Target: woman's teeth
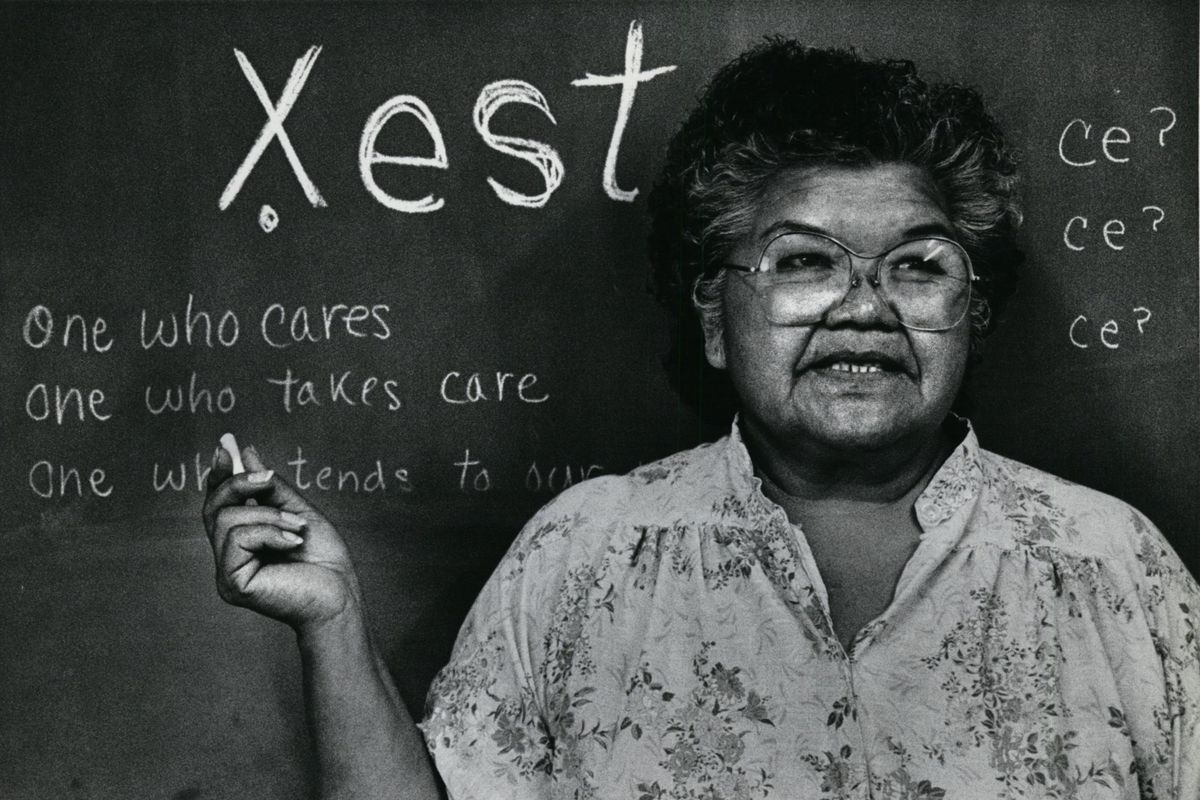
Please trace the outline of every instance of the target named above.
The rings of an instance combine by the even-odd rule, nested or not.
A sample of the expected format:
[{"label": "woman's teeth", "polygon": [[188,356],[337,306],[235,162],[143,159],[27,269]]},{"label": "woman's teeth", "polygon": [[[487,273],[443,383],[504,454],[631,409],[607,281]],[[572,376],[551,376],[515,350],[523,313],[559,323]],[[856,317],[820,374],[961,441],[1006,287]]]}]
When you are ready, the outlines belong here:
[{"label": "woman's teeth", "polygon": [[844,362],[836,362],[829,367],[835,371],[850,373],[874,373],[881,372],[882,368],[876,364],[863,364]]}]

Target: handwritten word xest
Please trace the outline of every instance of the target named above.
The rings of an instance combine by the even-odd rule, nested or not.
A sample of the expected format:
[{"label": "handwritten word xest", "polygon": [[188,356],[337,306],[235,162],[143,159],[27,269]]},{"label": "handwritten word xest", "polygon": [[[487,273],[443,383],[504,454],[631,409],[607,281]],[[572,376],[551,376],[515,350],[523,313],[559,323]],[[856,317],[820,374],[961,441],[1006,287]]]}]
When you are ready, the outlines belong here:
[{"label": "handwritten word xest", "polygon": [[[358,150],[359,175],[367,192],[384,207],[404,213],[430,213],[445,207],[445,199],[431,194],[415,199],[395,197],[379,184],[375,172],[381,165],[449,169],[449,154],[435,115],[419,96],[403,94],[390,98],[372,112],[363,129]],[[531,164],[541,176],[545,189],[535,194],[524,194],[488,177],[487,181],[500,201],[518,207],[543,208],[563,180],[564,168],[558,152],[546,143],[522,137],[497,134],[490,129],[493,117],[503,105],[515,103],[534,107],[554,125],[558,124],[542,91],[527,82],[510,78],[486,84],[480,91],[471,116],[477,133],[489,148]],[[224,212],[232,204],[268,145],[277,140],[312,207],[324,207],[328,205],[302,164],[283,125],[295,104],[322,49],[314,44],[296,62],[277,103],[272,103],[262,81],[242,50],[233,50],[239,66],[268,116],[260,134],[219,197],[218,207]],[[632,202],[639,190],[619,188],[615,174],[619,150],[638,86],[677,68],[673,64],[642,71],[643,34],[640,22],[632,21],[628,29],[623,74],[597,75],[590,73],[571,82],[574,87],[619,86],[621,91],[617,115],[607,151],[602,184],[607,197],[620,202]],[[411,115],[424,129],[433,147],[429,155],[392,155],[378,152],[377,141],[385,126],[398,115]],[[264,205],[258,219],[263,231],[274,231],[279,223],[278,213]]]}]

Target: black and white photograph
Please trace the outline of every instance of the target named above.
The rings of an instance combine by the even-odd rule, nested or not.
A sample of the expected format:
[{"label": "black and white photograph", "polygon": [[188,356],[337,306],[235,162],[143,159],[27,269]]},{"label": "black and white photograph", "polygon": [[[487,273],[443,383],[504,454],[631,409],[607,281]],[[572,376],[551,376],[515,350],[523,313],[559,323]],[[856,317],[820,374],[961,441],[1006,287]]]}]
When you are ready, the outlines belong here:
[{"label": "black and white photograph", "polygon": [[1175,0],[765,0],[761,2],[18,2],[0,6],[0,552],[0,799],[48,800],[1200,800],[1200,41],[1197,4]]}]

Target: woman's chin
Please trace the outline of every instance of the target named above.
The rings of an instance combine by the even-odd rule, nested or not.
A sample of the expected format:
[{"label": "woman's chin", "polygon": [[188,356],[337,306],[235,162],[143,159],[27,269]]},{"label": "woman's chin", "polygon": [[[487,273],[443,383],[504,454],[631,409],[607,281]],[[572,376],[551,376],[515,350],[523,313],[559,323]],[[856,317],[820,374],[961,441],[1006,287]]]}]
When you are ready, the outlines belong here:
[{"label": "woman's chin", "polygon": [[860,408],[855,406],[851,408],[842,407],[819,415],[807,416],[808,423],[803,435],[826,449],[841,450],[848,453],[878,451],[901,443],[923,433],[916,421],[904,414],[897,414],[895,408],[882,409],[871,407]]}]

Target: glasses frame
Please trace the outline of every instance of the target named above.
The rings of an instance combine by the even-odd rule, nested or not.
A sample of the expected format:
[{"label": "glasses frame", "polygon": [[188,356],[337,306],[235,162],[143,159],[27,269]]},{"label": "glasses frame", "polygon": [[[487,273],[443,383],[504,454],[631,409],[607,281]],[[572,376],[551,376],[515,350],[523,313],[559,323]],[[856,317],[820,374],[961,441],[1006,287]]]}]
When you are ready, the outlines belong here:
[{"label": "glasses frame", "polygon": [[[868,262],[874,261],[874,272],[868,280],[894,311],[900,324],[907,329],[925,332],[942,332],[956,328],[968,314],[976,283],[985,280],[975,273],[969,253],[960,243],[947,237],[934,235],[913,237],[899,242],[886,250],[874,255],[860,254],[835,237],[822,233],[804,230],[780,232],[765,243],[758,257],[757,266],[749,267],[731,262],[720,263],[711,268],[711,272],[721,269],[732,270],[744,275],[765,274],[770,271],[761,268],[767,251],[778,239],[799,234],[825,239],[838,246],[851,257],[850,276],[846,290],[840,300],[832,304],[824,314],[844,303],[851,290],[861,285],[861,278],[854,269],[854,258]],[[959,317],[950,325],[935,327],[921,327],[904,322],[892,302],[882,290],[879,276],[882,263],[888,255],[897,249],[913,242],[929,240],[945,242],[957,247],[965,258],[969,276],[967,301]],[[811,323],[777,324],[783,327],[798,327],[817,323],[819,318]],[[760,289],[750,285],[758,298],[763,299]]]}]

